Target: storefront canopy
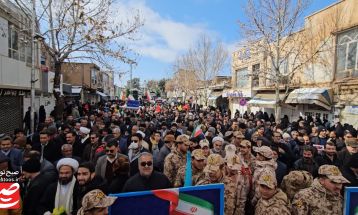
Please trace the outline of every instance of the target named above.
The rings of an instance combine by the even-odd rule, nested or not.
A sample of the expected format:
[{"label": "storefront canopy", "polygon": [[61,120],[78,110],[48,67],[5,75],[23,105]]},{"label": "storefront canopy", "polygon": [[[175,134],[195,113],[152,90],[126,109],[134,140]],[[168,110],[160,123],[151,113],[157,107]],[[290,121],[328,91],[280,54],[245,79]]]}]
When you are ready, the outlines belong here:
[{"label": "storefront canopy", "polygon": [[106,94],[99,91],[96,91],[96,93],[102,97],[104,97],[104,98],[109,96],[107,95]]},{"label": "storefront canopy", "polygon": [[321,88],[299,88],[301,89],[296,89],[291,92],[286,100],[287,105],[288,104],[314,104],[322,107],[328,110],[331,110],[332,100],[332,91],[331,89]]},{"label": "storefront canopy", "polygon": [[[274,108],[274,107],[276,103],[276,97],[275,93],[272,93],[268,94],[256,94],[248,103],[248,105],[252,106],[263,107],[270,108]],[[284,95],[282,94],[280,94],[280,99],[282,99]]]}]

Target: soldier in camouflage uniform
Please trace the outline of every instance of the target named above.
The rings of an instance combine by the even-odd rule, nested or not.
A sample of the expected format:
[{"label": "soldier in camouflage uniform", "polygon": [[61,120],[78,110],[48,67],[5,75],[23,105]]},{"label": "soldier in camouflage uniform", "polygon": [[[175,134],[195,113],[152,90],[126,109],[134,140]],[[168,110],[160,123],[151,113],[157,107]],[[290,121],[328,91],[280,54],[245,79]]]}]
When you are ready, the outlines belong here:
[{"label": "soldier in camouflage uniform", "polygon": [[101,214],[108,214],[108,207],[112,205],[118,197],[109,197],[104,194],[101,190],[97,189],[96,189],[89,192],[83,197],[82,202],[82,207],[78,210],[77,215]]},{"label": "soldier in camouflage uniform", "polygon": [[277,187],[277,182],[276,177],[274,172],[268,169],[267,169],[262,172],[257,182],[261,196],[259,200],[256,205],[255,211],[255,215],[289,215],[291,214],[290,210],[289,201],[285,193]]},{"label": "soldier in camouflage uniform", "polygon": [[253,175],[253,184],[251,192],[251,196],[252,196],[251,202],[252,206],[255,206],[257,202],[260,197],[259,186],[257,186],[257,183],[263,171],[270,171],[275,172],[277,165],[276,161],[273,158],[273,153],[271,149],[267,146],[263,146],[259,147],[253,147],[253,149],[257,154],[255,165],[255,169]]},{"label": "soldier in camouflage uniform", "polygon": [[[192,152],[191,156],[192,158],[192,186],[196,185],[199,181],[204,179],[205,178],[205,174],[203,170],[205,166],[205,162],[206,158],[202,149],[196,149]],[[174,185],[174,187],[182,187],[184,184],[185,174],[186,170],[186,166],[183,166],[179,168]]]},{"label": "soldier in camouflage uniform", "polygon": [[339,194],[342,188],[342,184],[349,183],[347,179],[343,177],[340,171],[336,166],[332,165],[322,165],[318,171],[319,177],[315,179],[310,187],[302,190],[295,195],[292,204],[292,210],[293,214],[298,215],[339,215],[343,214],[342,196]]},{"label": "soldier in camouflage uniform", "polygon": [[291,202],[293,198],[296,193],[303,189],[310,187],[313,181],[313,179],[312,175],[308,172],[303,170],[299,171],[295,170],[296,171],[291,171],[288,175],[284,176],[283,180],[281,184],[281,188],[287,195],[287,196]]},{"label": "soldier in camouflage uniform", "polygon": [[186,155],[188,148],[189,150],[190,144],[189,139],[187,135],[179,135],[176,139],[176,145],[175,147],[170,154],[167,155],[164,162],[164,169],[163,173],[167,176],[172,185],[174,185],[177,173],[180,167],[187,165],[186,164]]},{"label": "soldier in camouflage uniform", "polygon": [[207,159],[207,163],[205,169],[204,167],[205,178],[201,180],[196,184],[198,185],[202,185],[218,183],[223,183],[225,175],[225,171],[224,166],[225,166],[223,158],[218,154],[210,154],[208,158]]},{"label": "soldier in camouflage uniform", "polygon": [[224,180],[225,188],[225,215],[231,215],[235,214],[236,215],[245,214],[245,205],[247,198],[248,193],[250,184],[241,173],[242,168],[244,164],[236,153],[236,148],[234,144],[230,144],[225,147],[226,155],[225,159],[226,167],[226,172]]}]

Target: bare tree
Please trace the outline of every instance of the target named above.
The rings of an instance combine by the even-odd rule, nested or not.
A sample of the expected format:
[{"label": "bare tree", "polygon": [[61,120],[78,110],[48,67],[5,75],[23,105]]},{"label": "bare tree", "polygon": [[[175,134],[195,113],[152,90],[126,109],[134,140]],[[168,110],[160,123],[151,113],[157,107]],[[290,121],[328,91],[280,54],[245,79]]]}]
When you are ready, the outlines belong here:
[{"label": "bare tree", "polygon": [[[134,39],[134,35],[138,30],[142,24],[141,20],[138,13],[134,13],[130,16],[119,22],[113,17],[118,17],[122,14],[115,14],[116,11],[111,10],[115,3],[113,0],[31,0],[36,2],[36,19],[37,27],[36,31],[44,38],[43,45],[46,46],[49,53],[53,60],[55,69],[54,88],[54,93],[56,100],[56,112],[58,118],[62,118],[62,114],[64,106],[64,98],[59,91],[60,87],[61,63],[68,61],[84,60],[97,63],[106,68],[112,70],[116,62],[123,62],[128,63],[131,51],[125,44],[125,40],[130,39]],[[14,0],[18,6],[24,10],[31,11],[26,5],[32,5],[30,0]]]},{"label": "bare tree", "polygon": [[209,90],[209,86],[212,80],[219,72],[223,70],[228,60],[228,53],[223,44],[219,41],[214,42],[206,35],[202,35],[196,43],[187,53],[182,56],[182,66],[181,68],[187,71],[192,71],[195,75],[197,81],[195,85],[201,83],[204,89],[202,92],[205,104],[206,106],[207,104],[210,92]]},{"label": "bare tree", "polygon": [[[270,1],[264,0],[248,0],[246,9],[247,21],[239,21],[240,29],[247,40],[246,45],[250,50],[250,55],[253,56],[261,54],[266,62],[266,66],[257,71],[260,74],[252,74],[254,77],[258,75],[274,86],[276,98],[275,113],[276,121],[279,121],[281,113],[281,106],[288,92],[290,86],[299,84],[300,80],[299,77],[304,67],[315,62],[319,62],[318,58],[322,57],[321,53],[328,50],[328,46],[332,38],[332,34],[322,34],[321,36],[319,31],[310,29],[304,29],[303,14],[310,2],[309,0],[274,0]],[[280,89],[285,89],[285,96],[280,97]],[[334,50],[331,46],[330,50]]]}]

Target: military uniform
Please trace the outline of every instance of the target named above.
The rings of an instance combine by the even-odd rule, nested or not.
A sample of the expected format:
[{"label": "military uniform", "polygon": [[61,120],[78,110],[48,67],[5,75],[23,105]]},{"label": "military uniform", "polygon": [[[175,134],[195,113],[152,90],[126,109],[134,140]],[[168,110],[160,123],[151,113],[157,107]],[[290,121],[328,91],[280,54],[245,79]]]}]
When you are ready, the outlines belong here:
[{"label": "military uniform", "polygon": [[[292,210],[293,214],[298,215],[304,215],[308,214],[313,215],[339,215],[343,214],[342,198],[339,194],[333,193],[329,191],[319,182],[319,178],[315,179],[310,187],[302,190],[295,195],[292,204]],[[349,183],[349,181],[343,177],[341,173],[337,167],[332,165],[322,165],[319,169],[319,175],[325,176],[333,182],[338,183]]]},{"label": "military uniform", "polygon": [[271,198],[267,199],[260,198],[257,203],[255,209],[255,215],[290,215],[291,213],[289,207],[290,209],[289,201],[286,194],[280,189],[277,189],[277,182],[275,174],[275,172],[271,170],[266,170],[264,171],[263,171],[258,181],[258,185],[262,185],[267,187],[271,189],[276,189],[276,192]]},{"label": "military uniform", "polygon": [[[224,161],[220,154],[210,154],[208,158],[207,159],[207,164],[205,168],[204,169],[205,177],[196,184],[199,185],[203,185],[215,183],[223,183],[224,181],[224,171],[221,169],[220,168],[223,164],[224,166]],[[209,175],[210,172],[220,171],[218,170],[222,171],[222,177],[220,178],[216,181],[211,181]]]},{"label": "military uniform", "polygon": [[295,194],[301,190],[310,187],[313,181],[313,177],[312,176],[309,172],[305,171],[300,171],[294,170],[296,171],[291,171],[288,175],[284,176],[281,186],[282,191],[286,193],[288,198],[292,200]]},{"label": "military uniform", "polygon": [[[176,176],[176,181],[175,179],[174,187],[180,187],[184,185],[184,182],[186,170],[186,166],[185,165],[180,167]],[[204,174],[203,170],[200,170],[196,169],[192,164],[192,186],[195,186],[199,181],[204,179],[205,177],[205,172]],[[205,160],[206,158],[203,153],[203,150],[201,149],[195,149],[192,153],[192,159],[201,160]]]},{"label": "military uniform", "polygon": [[[225,147],[226,154],[225,161],[228,169],[228,173],[224,176],[225,192],[224,190],[225,196],[225,215],[236,215],[245,214],[245,205],[249,189],[247,188],[250,186],[245,179],[245,175],[241,175],[241,171],[244,164],[238,155],[236,155],[236,147],[232,144],[230,144]],[[230,174],[230,170],[238,171],[236,174]]]},{"label": "military uniform", "polygon": [[82,206],[77,213],[77,215],[84,215],[91,211],[92,210],[98,208],[107,208],[113,204],[117,198],[118,197],[109,197],[104,194],[101,190],[97,189],[96,189],[89,192],[83,197],[82,202]]},{"label": "military uniform", "polygon": [[275,172],[277,165],[276,161],[272,158],[272,151],[269,147],[265,146],[260,146],[262,147],[253,147],[253,148],[255,152],[259,153],[266,158],[271,158],[271,160],[265,161],[260,161],[256,160],[255,164],[255,168],[253,176],[252,196],[253,196],[251,200],[252,205],[255,206],[257,202],[260,197],[260,193],[257,184],[258,181],[263,172],[266,171]]},{"label": "military uniform", "polygon": [[[172,185],[174,185],[179,168],[186,165],[186,155],[179,151],[176,146],[176,148],[174,148],[170,154],[168,154],[164,161],[164,168],[163,172],[168,178]],[[176,142],[183,142],[180,144],[189,144],[188,139],[187,140],[186,135],[179,135],[176,140]]]}]

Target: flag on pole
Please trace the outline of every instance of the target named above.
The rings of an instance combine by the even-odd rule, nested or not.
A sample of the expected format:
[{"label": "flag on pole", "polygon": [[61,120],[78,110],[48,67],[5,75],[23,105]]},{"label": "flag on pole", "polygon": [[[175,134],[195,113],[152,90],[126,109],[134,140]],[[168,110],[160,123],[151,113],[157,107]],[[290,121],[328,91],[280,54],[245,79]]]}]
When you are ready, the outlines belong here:
[{"label": "flag on pole", "polygon": [[184,187],[191,186],[192,186],[192,175],[191,156],[191,152],[189,151],[187,152],[186,163],[185,177],[184,182]]},{"label": "flag on pole", "polygon": [[201,198],[199,198],[195,196],[182,193],[181,192],[180,194],[178,189],[169,189],[165,190],[153,190],[154,195],[158,197],[159,198],[166,200],[170,202],[169,215],[185,215],[192,214],[209,215],[213,215],[214,213],[214,205],[211,203]]},{"label": "flag on pole", "polygon": [[205,138],[205,136],[201,128],[201,126],[203,125],[199,124],[192,133],[191,137],[194,137],[195,138],[200,136],[201,137]]}]

